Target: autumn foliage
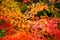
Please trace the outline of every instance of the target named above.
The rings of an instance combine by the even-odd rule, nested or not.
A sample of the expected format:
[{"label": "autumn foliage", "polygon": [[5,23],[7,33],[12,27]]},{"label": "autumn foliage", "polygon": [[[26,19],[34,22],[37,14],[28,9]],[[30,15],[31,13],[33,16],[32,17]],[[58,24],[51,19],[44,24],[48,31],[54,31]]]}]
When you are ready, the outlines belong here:
[{"label": "autumn foliage", "polygon": [[55,1],[57,0],[42,0],[44,1],[40,0],[1,0],[0,3],[1,7],[0,5],[0,40],[60,40],[60,0]]}]

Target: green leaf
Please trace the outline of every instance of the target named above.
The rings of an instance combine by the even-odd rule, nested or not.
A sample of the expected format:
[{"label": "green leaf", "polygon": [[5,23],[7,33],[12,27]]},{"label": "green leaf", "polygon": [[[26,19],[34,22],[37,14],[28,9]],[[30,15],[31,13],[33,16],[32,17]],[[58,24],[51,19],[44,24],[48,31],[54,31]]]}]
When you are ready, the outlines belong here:
[{"label": "green leaf", "polygon": [[5,30],[0,30],[0,38],[4,36]]},{"label": "green leaf", "polygon": [[25,28],[27,27],[22,27],[23,30],[27,29]]},{"label": "green leaf", "polygon": [[53,18],[54,16],[54,12],[51,10],[50,14],[52,15],[49,17]]},{"label": "green leaf", "polygon": [[56,13],[56,17],[60,18],[60,11]]},{"label": "green leaf", "polygon": [[54,6],[59,9],[60,9],[60,3],[55,3],[55,5]]},{"label": "green leaf", "polygon": [[44,10],[40,12],[37,13],[39,14],[35,14],[40,18],[42,16],[47,16],[46,11]]},{"label": "green leaf", "polygon": [[45,16],[47,16],[46,11],[43,11]]},{"label": "green leaf", "polygon": [[21,10],[20,11],[24,13],[27,8],[27,6],[26,5],[22,5],[21,9],[20,7]]}]

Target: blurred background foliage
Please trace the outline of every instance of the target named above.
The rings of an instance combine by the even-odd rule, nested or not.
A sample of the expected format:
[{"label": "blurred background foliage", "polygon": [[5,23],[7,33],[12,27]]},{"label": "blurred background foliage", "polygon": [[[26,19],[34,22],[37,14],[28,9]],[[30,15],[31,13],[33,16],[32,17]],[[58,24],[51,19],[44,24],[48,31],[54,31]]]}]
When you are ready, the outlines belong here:
[{"label": "blurred background foliage", "polygon": [[[0,0],[0,5],[2,6],[0,7],[0,12],[4,13],[4,12],[6,10],[6,11],[8,11],[8,12],[16,12],[17,10],[21,11],[20,15],[22,13],[23,15],[25,15],[25,16],[28,15],[28,17],[30,17],[30,13],[32,15],[33,14],[33,15],[37,15],[39,18],[40,16],[57,17],[59,18],[60,17],[60,0]],[[41,5],[44,6],[47,5],[48,9],[46,7],[45,9],[43,8],[43,10],[42,11],[38,11],[36,12],[35,10],[37,9],[33,9],[37,7],[37,5]],[[7,8],[4,11],[3,8]],[[39,7],[38,7],[39,8]],[[38,9],[39,10],[39,9]],[[34,10],[34,11],[33,11]],[[3,11],[3,12],[2,11]],[[31,11],[32,11],[32,12]],[[35,11],[35,12],[34,11]],[[28,12],[28,13],[27,13]],[[34,12],[34,13],[33,12]],[[35,14],[34,13],[35,13]]]},{"label": "blurred background foliage", "polygon": [[[29,20],[34,20],[35,21],[36,19],[43,18],[43,17],[50,17],[50,18],[54,18],[55,17],[55,18],[60,18],[60,0],[0,0],[0,16],[6,17],[6,18],[11,18],[7,20],[10,20],[9,22],[11,23],[12,26],[16,26],[16,24],[22,24],[22,22],[24,22],[28,20],[29,23]],[[0,30],[0,37],[3,37],[4,36],[4,33],[5,31],[4,30]],[[60,23],[59,26],[60,26]],[[20,26],[20,25],[17,25]],[[25,28],[22,28],[25,29]],[[38,18],[37,18],[38,17]],[[10,19],[11,19],[11,20]],[[60,28],[60,27],[59,27]]]}]

